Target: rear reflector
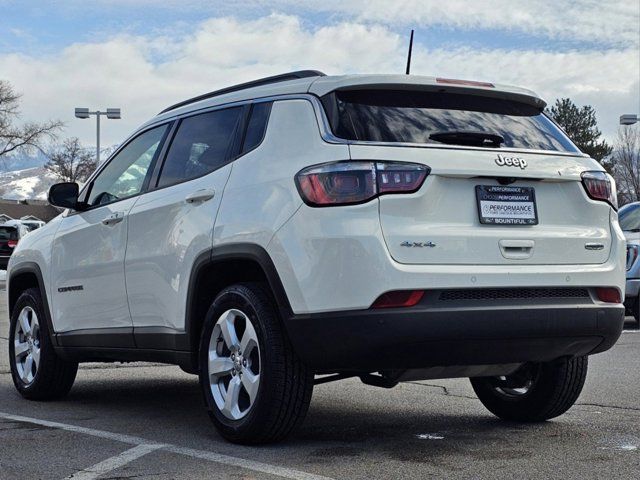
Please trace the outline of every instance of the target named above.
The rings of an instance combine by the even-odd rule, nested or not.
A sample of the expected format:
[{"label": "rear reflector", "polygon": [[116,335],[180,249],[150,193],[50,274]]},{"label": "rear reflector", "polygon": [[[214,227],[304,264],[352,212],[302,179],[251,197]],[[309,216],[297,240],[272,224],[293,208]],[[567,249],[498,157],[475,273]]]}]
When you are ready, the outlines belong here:
[{"label": "rear reflector", "polygon": [[423,297],[425,292],[421,290],[409,290],[407,291],[393,291],[383,294],[372,304],[371,308],[377,309],[380,308],[386,308],[409,307],[415,306]]},{"label": "rear reflector", "polygon": [[494,88],[494,84],[486,82],[474,81],[456,79],[440,78],[436,78],[436,82],[439,83],[458,85],[483,87]]},{"label": "rear reflector", "polygon": [[596,293],[599,300],[603,302],[610,303],[621,303],[621,297],[620,292],[617,288],[609,287],[602,287],[600,288],[596,288]]}]

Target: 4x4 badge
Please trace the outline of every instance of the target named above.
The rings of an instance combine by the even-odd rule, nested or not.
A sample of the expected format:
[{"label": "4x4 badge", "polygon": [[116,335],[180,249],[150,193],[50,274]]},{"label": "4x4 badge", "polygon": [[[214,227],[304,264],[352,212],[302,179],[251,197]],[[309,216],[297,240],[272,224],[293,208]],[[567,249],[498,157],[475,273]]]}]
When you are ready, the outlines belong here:
[{"label": "4x4 badge", "polygon": [[436,247],[436,244],[430,241],[426,242],[413,242],[405,241],[400,244],[400,246],[405,247],[420,247],[418,248],[427,247],[432,247],[430,248]]},{"label": "4x4 badge", "polygon": [[506,157],[500,154],[497,154],[497,158],[495,159],[495,163],[499,166],[511,166],[518,167],[524,170],[528,165],[526,160],[522,158],[518,157]]}]

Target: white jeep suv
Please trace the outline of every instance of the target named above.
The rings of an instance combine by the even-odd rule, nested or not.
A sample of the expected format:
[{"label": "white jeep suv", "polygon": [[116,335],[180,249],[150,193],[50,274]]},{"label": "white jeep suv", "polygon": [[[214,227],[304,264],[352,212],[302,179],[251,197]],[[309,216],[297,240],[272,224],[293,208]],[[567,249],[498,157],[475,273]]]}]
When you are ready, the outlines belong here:
[{"label": "white jeep suv", "polygon": [[233,442],[260,443],[281,439],[302,421],[315,384],[356,376],[367,384],[387,387],[415,379],[469,377],[481,402],[498,417],[518,421],[541,421],[563,414],[576,401],[585,380],[588,356],[609,349],[622,333],[626,243],[617,221],[615,185],[597,162],[581,153],[543,111],[546,103],[528,90],[484,83],[415,76],[381,75],[326,76],[317,71],[302,71],[259,80],[207,94],[169,107],[137,130],[95,173],[80,192],[76,184],[57,184],[50,189],[50,202],[67,210],[47,225],[25,237],[11,257],[8,274],[11,370],[16,388],[28,399],[48,399],[66,394],[72,386],[79,361],[155,361],[172,363],[199,375],[210,418],[223,436]]}]

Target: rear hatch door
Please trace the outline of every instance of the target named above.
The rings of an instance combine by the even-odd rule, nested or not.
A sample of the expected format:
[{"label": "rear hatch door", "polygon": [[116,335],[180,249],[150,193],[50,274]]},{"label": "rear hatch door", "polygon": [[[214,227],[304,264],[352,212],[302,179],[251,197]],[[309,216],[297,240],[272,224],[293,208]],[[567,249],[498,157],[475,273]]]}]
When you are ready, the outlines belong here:
[{"label": "rear hatch door", "polygon": [[[392,257],[402,264],[476,264],[480,265],[525,264],[597,264],[606,262],[611,247],[610,208],[605,202],[590,200],[581,183],[580,172],[593,168],[593,160],[583,157],[470,150],[443,150],[433,148],[351,145],[352,159],[408,161],[428,165],[432,170],[420,190],[410,195],[382,195],[379,200],[380,219],[385,240]],[[533,202],[534,221],[509,223],[509,218],[530,219],[530,214],[517,212],[519,206],[528,209]],[[500,165],[499,157],[524,160],[526,167]],[[505,205],[515,204],[516,214],[501,211]],[[493,198],[497,199],[495,210],[484,211]]]},{"label": "rear hatch door", "polygon": [[580,178],[584,171],[603,170],[595,161],[585,156],[543,112],[545,103],[530,92],[510,88],[498,89],[491,84],[427,78],[405,84],[345,85],[321,97],[334,135],[350,141],[351,160],[414,162],[430,166],[431,171],[421,188],[416,193],[382,195],[379,199],[380,222],[389,251],[396,261],[407,264],[490,265],[521,264],[600,264],[607,260],[611,248],[610,207],[608,203],[589,198]]}]

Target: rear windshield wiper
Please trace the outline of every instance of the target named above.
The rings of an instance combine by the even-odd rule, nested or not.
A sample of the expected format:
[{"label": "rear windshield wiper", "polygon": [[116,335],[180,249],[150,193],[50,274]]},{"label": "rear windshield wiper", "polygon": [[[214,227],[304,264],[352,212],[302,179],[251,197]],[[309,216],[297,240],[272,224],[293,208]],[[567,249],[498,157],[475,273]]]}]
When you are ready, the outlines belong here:
[{"label": "rear windshield wiper", "polygon": [[430,139],[441,143],[457,145],[486,147],[493,148],[500,147],[500,144],[504,143],[504,137],[494,133],[474,131],[446,131],[442,132],[436,132],[429,135]]}]

